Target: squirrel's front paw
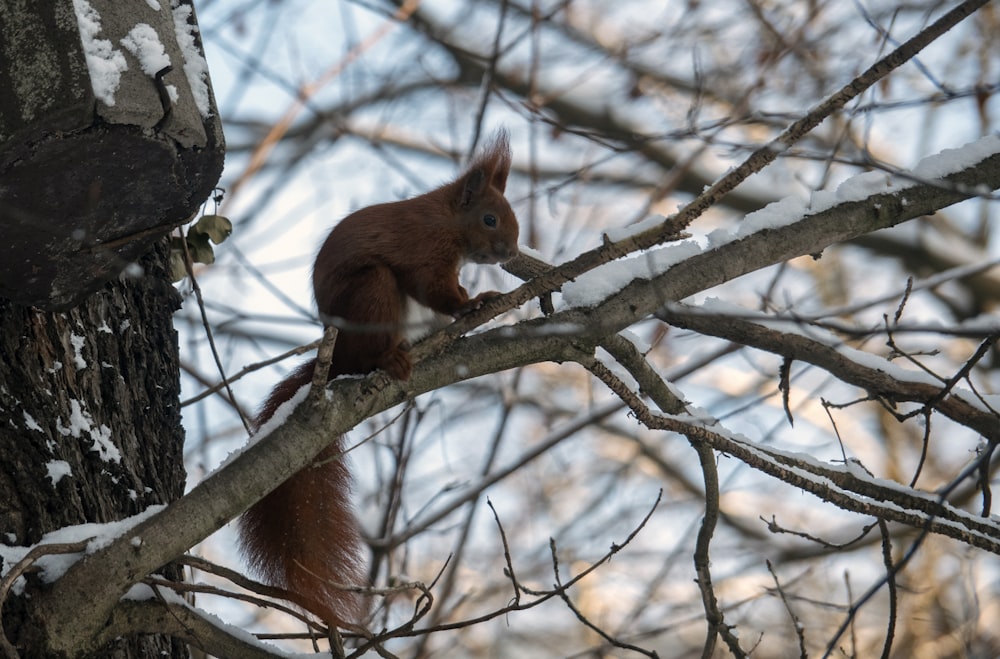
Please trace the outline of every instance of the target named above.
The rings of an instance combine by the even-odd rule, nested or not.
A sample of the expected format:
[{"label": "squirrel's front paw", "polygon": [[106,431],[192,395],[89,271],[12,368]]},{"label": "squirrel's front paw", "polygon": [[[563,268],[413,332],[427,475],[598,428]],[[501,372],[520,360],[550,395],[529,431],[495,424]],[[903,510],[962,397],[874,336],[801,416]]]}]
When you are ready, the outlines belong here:
[{"label": "squirrel's front paw", "polygon": [[481,308],[485,302],[501,296],[502,292],[490,290],[479,294],[467,302],[455,313],[455,317],[459,318]]}]

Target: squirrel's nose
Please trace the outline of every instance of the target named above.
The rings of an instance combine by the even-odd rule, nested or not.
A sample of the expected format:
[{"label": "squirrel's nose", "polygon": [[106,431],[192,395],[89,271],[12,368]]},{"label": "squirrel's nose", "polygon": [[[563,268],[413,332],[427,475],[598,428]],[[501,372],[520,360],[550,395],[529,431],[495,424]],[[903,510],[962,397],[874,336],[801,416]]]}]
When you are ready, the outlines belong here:
[{"label": "squirrel's nose", "polygon": [[494,254],[499,257],[504,261],[509,260],[518,254],[518,249],[516,245],[510,245],[504,242],[498,241],[494,243],[493,248]]}]

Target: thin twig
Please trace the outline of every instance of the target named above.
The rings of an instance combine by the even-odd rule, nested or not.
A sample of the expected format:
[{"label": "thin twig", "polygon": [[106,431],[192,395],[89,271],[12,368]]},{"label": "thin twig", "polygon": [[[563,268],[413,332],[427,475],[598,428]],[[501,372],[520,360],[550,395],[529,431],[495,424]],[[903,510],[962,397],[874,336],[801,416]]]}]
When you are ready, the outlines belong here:
[{"label": "thin twig", "polygon": [[188,245],[184,229],[180,228],[181,241],[184,251],[184,262],[186,271],[197,300],[202,322],[210,348],[214,360],[223,384],[232,403],[237,412],[248,435],[252,434],[250,421],[238,404],[229,382],[216,345],[214,340],[214,336],[208,319],[203,296],[193,269],[193,262]]},{"label": "thin twig", "polygon": [[766,560],[766,565],[774,581],[776,590],[792,622],[793,628],[799,643],[800,659],[805,659],[809,656],[806,647],[803,626],[787,598],[772,564],[770,560]]},{"label": "thin twig", "polygon": [[881,659],[889,659],[893,642],[898,612],[898,596],[892,554],[892,543],[887,523],[880,519],[879,524],[882,540],[882,552],[883,562],[886,569],[886,581],[889,597],[889,610],[887,628]]},{"label": "thin twig", "polygon": [[782,395],[782,402],[786,417],[790,426],[794,426],[794,419],[791,411],[790,402],[791,383],[790,379],[791,368],[793,360],[785,356],[779,368],[779,377],[778,388]]},{"label": "thin twig", "polygon": [[315,406],[323,399],[338,334],[337,327],[328,324],[324,329],[323,337],[320,343],[307,401],[309,405]]},{"label": "thin twig", "polygon": [[305,345],[296,347],[268,359],[248,365],[235,374],[212,386],[206,388],[197,394],[181,402],[181,407],[187,406],[203,399],[225,388],[229,384],[237,381],[249,374],[291,357],[307,353],[319,347],[321,341],[317,340]]},{"label": "thin twig", "polygon": [[[824,658],[829,657],[834,651],[838,640],[849,627],[853,629],[854,620],[862,607],[884,586],[895,580],[896,575],[900,573],[910,562],[931,532],[936,516],[933,512],[926,516],[919,534],[899,561],[887,567],[885,576],[872,586],[855,602],[849,607],[847,617],[829,641]],[[978,471],[982,462],[989,459],[989,454],[984,454],[977,457],[975,461],[962,470],[960,476],[952,481],[948,486],[938,493],[937,499],[938,503],[944,503],[951,492],[966,478]]]},{"label": "thin twig", "polygon": [[504,557],[506,564],[505,573],[511,581],[513,588],[514,594],[510,603],[516,606],[520,603],[520,597],[521,593],[513,566],[508,540],[498,514],[490,499],[487,497],[487,504],[492,512],[500,534],[504,553]]},{"label": "thin twig", "polygon": [[142,582],[148,585],[166,587],[180,593],[186,592],[207,594],[246,602],[262,608],[271,608],[293,617],[312,628],[325,631],[325,627],[317,623],[313,619],[296,609],[273,601],[275,599],[292,601],[294,596],[283,589],[252,581],[233,571],[211,564],[211,568],[206,566],[207,561],[193,562],[191,556],[186,556],[178,562],[197,567],[202,570],[220,576],[224,575],[235,584],[245,589],[263,596],[248,595],[199,583],[174,581],[155,576],[146,577]]},{"label": "thin twig", "polygon": [[582,624],[596,633],[608,643],[615,647],[630,650],[654,659],[658,659],[658,654],[652,650],[647,650],[631,644],[620,641],[609,634],[588,619],[572,602],[563,586],[559,572],[559,564],[555,540],[550,537],[550,545],[556,589],[561,599]]}]

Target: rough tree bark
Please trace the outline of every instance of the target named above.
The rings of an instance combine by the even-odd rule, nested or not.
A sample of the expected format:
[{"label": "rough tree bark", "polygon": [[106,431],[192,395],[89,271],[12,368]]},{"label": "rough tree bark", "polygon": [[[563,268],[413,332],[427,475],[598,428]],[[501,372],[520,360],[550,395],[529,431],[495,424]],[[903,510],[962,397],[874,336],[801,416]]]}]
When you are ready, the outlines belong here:
[{"label": "rough tree bark", "polygon": [[[180,297],[170,284],[164,265],[167,250],[163,244],[139,261],[144,276],[112,282],[86,301],[68,312],[47,312],[0,301],[0,456],[0,526],[5,544],[26,546],[39,542],[46,531],[86,522],[108,522],[141,512],[150,505],[172,501],[182,494],[185,476],[182,458],[183,432],[180,422],[178,348],[171,314],[179,307]],[[24,657],[47,656],[34,647],[22,596],[5,601],[3,622],[6,635]],[[168,638],[147,637],[122,641],[105,651],[108,657],[188,656],[183,645]],[[27,594],[45,586],[38,575],[29,575]]]}]

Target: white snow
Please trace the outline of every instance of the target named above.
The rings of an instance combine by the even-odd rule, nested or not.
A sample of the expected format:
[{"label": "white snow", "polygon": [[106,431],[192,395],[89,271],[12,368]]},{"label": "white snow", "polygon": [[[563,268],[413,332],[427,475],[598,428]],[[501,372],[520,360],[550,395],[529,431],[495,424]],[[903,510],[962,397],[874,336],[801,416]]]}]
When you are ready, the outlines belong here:
[{"label": "white snow", "polygon": [[128,67],[123,53],[114,48],[110,40],[97,38],[101,31],[101,19],[99,13],[85,0],[73,0],[86,61],[94,94],[97,99],[109,106],[115,106],[115,94],[120,84],[121,75]]},{"label": "white snow", "polygon": [[[890,500],[874,500],[860,488],[838,485],[831,480],[841,474],[848,475],[858,482],[872,485],[883,491],[890,490],[898,491],[910,499],[919,499],[930,505],[947,509],[951,519],[940,517],[935,519],[936,523],[960,529],[963,533],[972,534],[992,540],[991,536],[1000,530],[1000,520],[987,519],[957,508],[953,508],[949,503],[940,501],[937,495],[914,490],[892,480],[874,477],[857,464],[832,465],[817,459],[810,454],[782,450],[757,444],[741,434],[730,431],[714,423],[708,430],[751,453],[759,460],[768,462],[797,475],[805,481],[816,483],[821,488],[857,500],[867,500],[880,507],[898,511],[921,518],[927,518],[927,513],[918,506],[905,508]],[[686,415],[662,415],[666,419],[676,419],[686,424],[693,423]],[[989,537],[981,530],[984,526],[990,529]]]},{"label": "white snow", "polygon": [[312,383],[303,386],[290,398],[278,407],[270,419],[266,422],[252,435],[244,446],[229,453],[213,471],[217,471],[225,467],[240,455],[243,451],[261,440],[272,432],[276,428],[284,424],[287,419],[299,404],[307,397]]},{"label": "white snow", "polygon": [[913,173],[917,178],[926,180],[940,178],[967,168],[995,154],[1000,153],[1000,135],[992,134],[983,137],[976,141],[954,149],[945,149],[938,153],[924,158],[913,168]]},{"label": "white snow", "polygon": [[630,371],[626,368],[616,359],[607,354],[603,349],[598,349],[597,354],[597,360],[630,391],[635,392],[639,392],[640,388],[638,383]]},{"label": "white snow", "polygon": [[[883,171],[872,171],[860,173],[849,178],[838,186],[836,194],[837,203],[856,201],[861,201],[869,197],[898,190],[890,174]],[[900,186],[905,182],[899,181]],[[812,212],[819,212],[816,208]],[[906,182],[908,187],[911,182]]]},{"label": "white snow", "polygon": [[648,230],[661,225],[667,220],[663,215],[652,215],[636,223],[626,226],[609,229],[605,234],[610,241],[617,242],[642,233]]},{"label": "white snow", "polygon": [[32,430],[45,433],[43,429],[27,411],[22,410],[25,422],[26,429]]},{"label": "white snow", "polygon": [[307,383],[298,390],[293,396],[283,403],[277,408],[272,416],[258,431],[252,438],[250,443],[255,443],[278,427],[284,424],[287,419],[295,409],[307,396],[311,387],[311,383]]},{"label": "white snow", "polygon": [[105,462],[112,461],[116,463],[121,463],[121,454],[111,440],[111,432],[109,428],[103,424],[97,429],[90,430],[92,442],[91,450],[97,452]]},{"label": "white snow", "polygon": [[519,245],[518,247],[519,253],[532,258],[543,261],[545,260],[545,256],[542,253],[535,249],[525,245]]},{"label": "white snow", "polygon": [[[115,48],[110,40],[98,38],[102,30],[100,13],[92,7],[87,0],[73,0],[91,83],[95,97],[108,106],[115,106],[115,94],[119,87],[122,73],[129,68],[123,52]],[[196,45],[197,27],[191,24],[192,8],[173,0],[171,4],[176,39],[184,60],[183,69],[199,112],[204,117],[210,116],[210,98],[208,84],[208,65]],[[154,29],[146,23],[138,23],[120,43],[139,60],[142,70],[148,75],[152,76],[171,63]],[[178,95],[176,87],[168,86],[168,93],[172,101],[176,102]],[[145,0],[149,6],[158,12],[161,8],[158,0]]]},{"label": "white snow", "polygon": [[569,307],[581,307],[593,305],[618,291],[634,279],[651,279],[662,274],[674,265],[701,252],[701,247],[694,240],[687,240],[642,252],[632,256],[605,264],[583,274],[562,287],[562,302]]},{"label": "white snow", "polygon": [[[811,193],[808,202],[793,195],[772,203],[757,211],[747,214],[735,229],[718,229],[708,235],[709,246],[716,246],[745,237],[760,230],[785,226],[843,203],[862,201],[875,195],[899,192],[913,187],[922,181],[934,181],[968,168],[995,154],[1000,153],[1000,136],[990,134],[959,148],[945,150],[922,159],[910,172],[902,171],[898,174],[882,171],[863,172],[844,180],[834,191],[820,190]],[[906,199],[900,202],[906,206]]]},{"label": "white snow", "polygon": [[176,39],[184,59],[184,64],[183,68],[199,112],[205,119],[211,115],[211,108],[208,84],[208,67],[207,63],[197,47],[195,35],[199,29],[190,22],[192,18],[192,8],[187,5],[180,5],[177,0],[171,0],[171,5],[175,29]]},{"label": "white snow", "polygon": [[226,635],[236,639],[249,646],[260,649],[262,654],[269,656],[291,659],[301,659],[314,658],[321,655],[310,653],[303,653],[285,650],[260,639],[254,634],[241,627],[227,623],[217,616],[204,610],[191,605],[183,596],[168,588],[156,588],[155,593],[153,588],[145,584],[134,584],[122,598],[124,600],[134,600],[138,601],[163,599],[172,605],[184,607],[196,612],[197,616]]},{"label": "white snow", "polygon": [[[165,505],[152,505],[139,514],[117,521],[103,524],[89,523],[66,527],[46,533],[38,544],[43,545],[78,542],[89,540],[84,553],[92,553],[109,545],[113,540],[127,532],[138,524],[164,509]],[[82,556],[81,552],[71,554],[52,554],[41,557],[36,561],[42,579],[47,583],[52,583],[62,576],[68,568]],[[25,557],[32,547],[0,545],[0,554],[3,558],[4,573]],[[15,592],[21,592],[24,583],[19,579],[19,587],[15,586]]]},{"label": "white snow", "polygon": [[70,337],[70,342],[74,349],[74,364],[78,371],[86,368],[87,364],[82,355],[82,351],[85,344],[85,337],[74,333],[72,333]]},{"label": "white snow", "polygon": [[156,591],[148,584],[138,583],[131,586],[129,590],[122,596],[122,600],[140,601],[151,600],[158,600],[161,598],[168,603],[183,606],[189,606],[183,597],[175,591],[169,588],[157,588]]},{"label": "white snow", "polygon": [[72,471],[68,462],[61,460],[53,460],[46,463],[47,475],[52,481],[54,487],[63,477],[72,475]]},{"label": "white snow", "polygon": [[[84,552],[42,555],[34,563],[44,583],[54,583],[85,554],[91,554],[104,548],[140,524],[163,510],[167,506],[160,504],[150,506],[140,513],[122,520],[103,524],[89,523],[65,527],[45,534],[38,546],[88,541]],[[225,623],[216,616],[194,607],[175,591],[168,588],[158,588],[155,593],[147,584],[135,584],[122,596],[123,600],[138,601],[161,598],[171,604],[190,608],[209,623],[247,644],[263,649],[273,656],[290,657],[317,656],[312,654],[288,653],[277,647],[261,641],[245,630]],[[26,547],[0,544],[0,556],[2,563],[1,577],[24,558],[35,547]],[[23,576],[15,581],[12,590],[17,595],[23,594],[25,582]],[[142,542],[140,535],[129,538],[132,545],[138,547]],[[15,541],[11,534],[7,534],[8,541]]]},{"label": "white snow", "polygon": [[646,341],[631,331],[626,329],[619,332],[618,334],[627,341],[633,345],[633,346],[639,354],[646,355],[653,347]]},{"label": "white snow", "polygon": [[153,78],[158,72],[171,64],[170,58],[166,53],[157,33],[151,26],[145,23],[137,23],[120,42],[138,61],[143,72]]},{"label": "white snow", "polygon": [[737,227],[735,237],[740,238],[761,230],[779,228],[795,222],[808,212],[804,201],[794,196],[790,196],[776,202],[769,204],[762,209],[746,215],[744,219]]},{"label": "white snow", "polygon": [[75,399],[70,399],[71,411],[69,422],[69,426],[64,426],[61,417],[56,417],[56,430],[64,436],[71,436],[75,438],[81,438],[86,432],[92,441],[91,450],[96,451],[105,462],[121,463],[121,454],[111,440],[111,433],[110,428],[103,424],[95,428],[90,414],[84,410],[79,401]]}]

